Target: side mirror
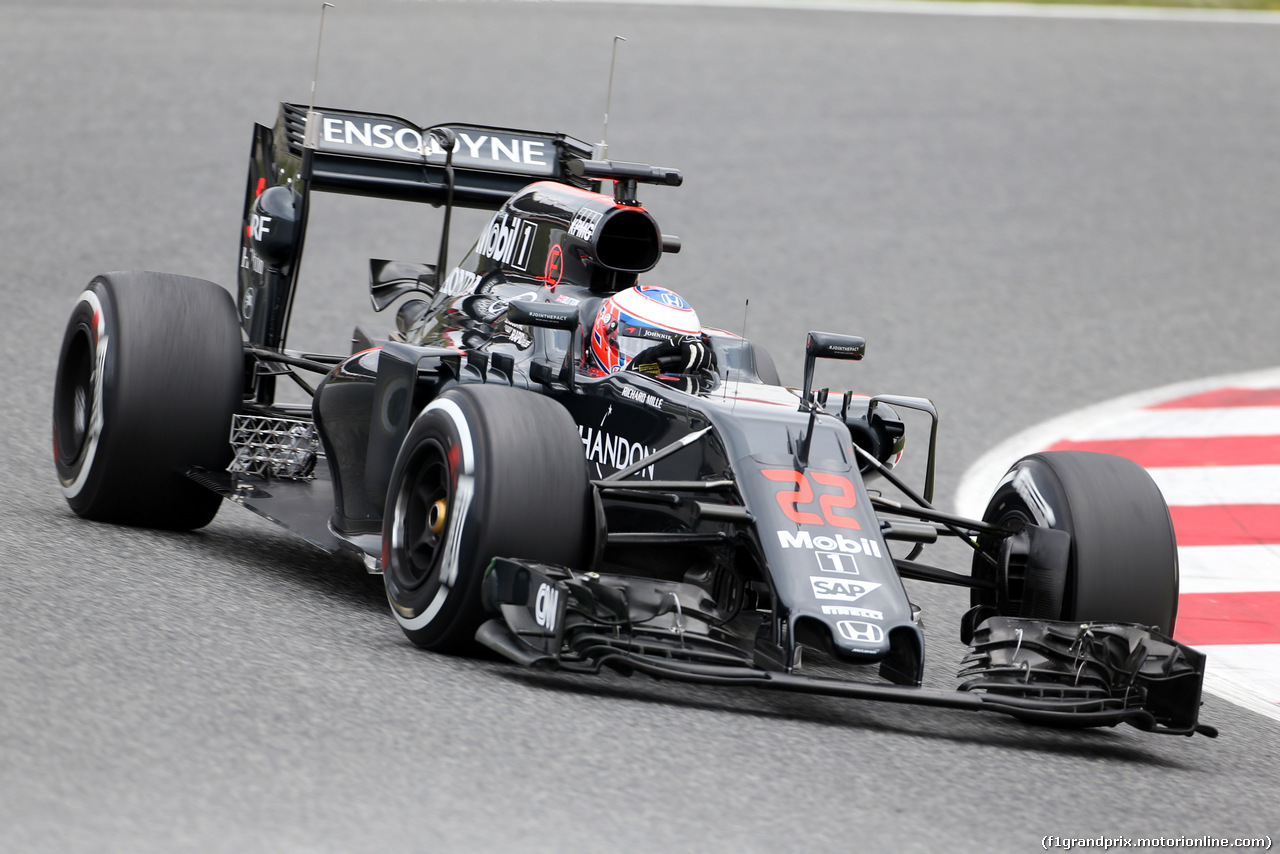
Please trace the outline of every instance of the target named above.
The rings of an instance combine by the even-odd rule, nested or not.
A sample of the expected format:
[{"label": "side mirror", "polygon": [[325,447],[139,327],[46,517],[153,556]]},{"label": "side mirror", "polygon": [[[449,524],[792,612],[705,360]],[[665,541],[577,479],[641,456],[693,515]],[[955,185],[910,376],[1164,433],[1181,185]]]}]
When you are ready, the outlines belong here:
[{"label": "side mirror", "polygon": [[[538,303],[522,301],[513,301],[508,304],[507,319],[509,323],[551,329],[568,331],[572,334],[578,329],[580,322],[578,307],[552,303]],[[553,381],[553,369],[545,363],[535,362],[530,368],[530,378],[543,385],[551,385]],[[572,389],[575,384],[572,362],[575,347],[571,344],[565,357],[565,362],[560,371],[560,379]]]},{"label": "side mirror", "polygon": [[804,381],[801,409],[808,408],[810,401],[815,361],[820,358],[843,360],[861,360],[865,354],[866,343],[864,337],[811,331],[807,335],[805,352]]},{"label": "side mirror", "polygon": [[537,303],[521,301],[513,301],[508,304],[507,318],[509,322],[521,325],[572,331],[577,329],[580,321],[577,307],[551,303]]},{"label": "side mirror", "polygon": [[370,290],[371,300],[375,311],[381,312],[399,297],[410,292],[418,291],[430,296],[435,294],[438,286],[436,268],[430,264],[374,259],[370,259]]}]

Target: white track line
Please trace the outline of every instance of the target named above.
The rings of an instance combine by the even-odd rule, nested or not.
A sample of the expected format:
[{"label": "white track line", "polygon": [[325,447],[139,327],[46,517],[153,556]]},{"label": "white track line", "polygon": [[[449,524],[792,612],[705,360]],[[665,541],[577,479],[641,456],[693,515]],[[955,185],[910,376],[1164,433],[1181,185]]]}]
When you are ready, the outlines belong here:
[{"label": "white track line", "polygon": [[[981,2],[946,2],[942,0],[593,0],[551,0],[551,2],[627,5],[677,6],[833,12],[848,12],[999,18],[1046,18],[1050,19],[1179,22],[1191,23],[1280,25],[1280,13],[1264,11],[1167,8],[1054,4]],[[526,0],[526,2],[547,2],[547,0]]]},{"label": "white track line", "polygon": [[1193,467],[1181,468],[1148,468],[1148,473],[1152,476],[1168,504],[1172,506],[1193,506],[1235,504],[1280,504],[1280,464],[1254,466]]},{"label": "white track line", "polygon": [[1235,546],[1185,546],[1178,549],[1180,568],[1180,593],[1229,593],[1271,591],[1280,591],[1280,545],[1239,545]]},{"label": "white track line", "polygon": [[[1266,645],[1212,645],[1195,647],[1208,656],[1204,684],[1205,689],[1238,705],[1258,711],[1280,721],[1280,706],[1259,698],[1257,686],[1261,686],[1272,696],[1280,696],[1280,644]],[[1237,674],[1246,678],[1238,678]]]},{"label": "white track line", "polygon": [[1280,406],[1232,407],[1146,410],[1117,413],[1115,417],[1104,422],[1089,425],[1087,435],[1068,435],[1069,439],[1104,440],[1122,438],[1181,438],[1211,436],[1235,436],[1276,435],[1280,443]]}]

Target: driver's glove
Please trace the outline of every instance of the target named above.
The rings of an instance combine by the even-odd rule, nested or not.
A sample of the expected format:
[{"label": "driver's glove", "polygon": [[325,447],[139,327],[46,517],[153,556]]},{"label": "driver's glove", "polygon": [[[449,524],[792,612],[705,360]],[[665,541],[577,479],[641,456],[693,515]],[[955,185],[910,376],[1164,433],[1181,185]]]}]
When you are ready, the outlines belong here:
[{"label": "driver's glove", "polygon": [[653,376],[693,374],[712,371],[715,363],[714,353],[705,341],[700,338],[690,338],[676,344],[668,343],[658,344],[643,351],[634,358],[630,366],[633,370]]}]

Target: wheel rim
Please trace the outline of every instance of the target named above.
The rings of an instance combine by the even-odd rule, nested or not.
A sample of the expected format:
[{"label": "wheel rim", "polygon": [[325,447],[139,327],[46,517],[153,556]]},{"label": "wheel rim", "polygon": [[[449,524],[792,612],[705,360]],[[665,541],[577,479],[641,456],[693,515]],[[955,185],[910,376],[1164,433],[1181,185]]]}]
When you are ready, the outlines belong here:
[{"label": "wheel rim", "polygon": [[[1005,550],[1007,538],[985,535],[979,539],[982,554],[991,559],[991,564],[984,560],[975,560],[972,573],[975,578],[995,582],[996,590],[983,591],[975,589],[971,601],[974,605],[981,604],[996,608],[997,612],[1005,616],[1017,616],[1024,596],[1024,579],[1021,575],[1010,577]],[[1015,527],[1011,523],[1018,522],[1022,526],[1035,525],[1035,521],[1020,508],[1011,507],[1004,509],[996,518],[985,520],[1000,527]]]},{"label": "wheel rim", "polygon": [[[995,570],[995,578],[997,582],[997,606],[1003,614],[1016,617],[1021,610],[1026,593],[1025,585],[1026,579],[1022,573],[1014,571],[1009,557],[1005,554],[1004,547],[1010,542],[1006,539],[996,554],[997,566]],[[1010,528],[1017,527],[1011,523],[1018,522],[1022,528],[1036,524],[1027,514],[1016,508],[1003,513],[998,523],[1001,527]]]},{"label": "wheel rim", "polygon": [[447,459],[439,445],[432,442],[424,446],[407,467],[396,499],[392,548],[392,569],[400,586],[408,591],[419,588],[431,578],[439,565],[444,543],[451,492],[451,480]]},{"label": "wheel rim", "polygon": [[55,449],[62,465],[72,466],[83,453],[88,436],[94,398],[93,389],[93,350],[88,328],[82,325],[75,332],[64,359],[55,397],[54,425],[55,429]]}]

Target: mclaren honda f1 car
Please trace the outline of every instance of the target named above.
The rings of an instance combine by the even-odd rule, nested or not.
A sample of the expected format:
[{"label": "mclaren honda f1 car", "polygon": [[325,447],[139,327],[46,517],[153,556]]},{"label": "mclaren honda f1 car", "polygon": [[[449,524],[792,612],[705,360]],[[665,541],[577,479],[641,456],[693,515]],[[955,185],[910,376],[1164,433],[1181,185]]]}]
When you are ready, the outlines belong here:
[{"label": "mclaren honda f1 car", "polygon": [[[425,127],[392,116],[283,104],[274,127],[254,127],[240,238],[237,296],[210,281],[146,272],[98,275],[77,298],[60,351],[53,416],[55,460],[62,490],[73,511],[89,520],[191,530],[210,523],[224,499],[248,508],[330,553],[352,552],[383,577],[393,616],[414,645],[445,653],[487,648],[521,665],[585,673],[613,670],[678,680],[997,712],[1055,726],[1131,725],[1154,732],[1215,734],[1198,720],[1205,656],[1172,640],[1178,597],[1177,553],[1168,509],[1148,473],[1127,459],[1079,452],[1032,454],[1009,468],[980,520],[945,513],[932,503],[937,414],[928,399],[814,389],[818,361],[862,359],[866,342],[848,333],[810,332],[805,343],[802,388],[784,387],[767,352],[737,335],[701,327],[681,297],[638,280],[680,246],[637,200],[639,186],[681,184],[678,170],[606,159],[590,145],[565,135],[454,123]],[[435,264],[372,259],[369,294],[377,311],[398,306],[386,333],[356,328],[350,353],[304,353],[285,346],[313,193],[334,192],[425,203],[442,211],[442,238]],[[924,635],[902,579],[965,586],[972,596],[958,633],[968,647],[957,690],[923,689]],[[493,213],[471,250],[453,266],[446,259],[451,215],[460,206]],[[908,420],[928,427],[923,483],[908,483],[899,466]],[[951,537],[973,550],[968,573],[920,561],[925,547]],[[644,317],[645,306],[687,318],[678,341]],[[310,405],[280,402],[281,380],[305,389]],[[805,650],[823,671],[805,672]]]}]

